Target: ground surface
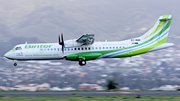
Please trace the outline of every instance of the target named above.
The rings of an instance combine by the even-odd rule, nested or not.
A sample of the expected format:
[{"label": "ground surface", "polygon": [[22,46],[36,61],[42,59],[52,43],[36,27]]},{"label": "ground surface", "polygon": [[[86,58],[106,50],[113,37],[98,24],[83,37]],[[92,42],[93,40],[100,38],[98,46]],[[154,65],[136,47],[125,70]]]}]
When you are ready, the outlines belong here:
[{"label": "ground surface", "polygon": [[168,97],[176,96],[180,96],[180,92],[178,91],[162,91],[146,92],[127,92],[123,91],[119,92],[120,91],[116,92],[0,92],[0,96],[7,97],[49,97],[53,96],[60,97],[74,97],[78,96],[89,97],[101,97],[105,96],[114,97],[125,97],[123,96],[136,97],[138,95],[142,96],[143,97],[149,97],[147,96],[155,97],[159,97],[170,96]]},{"label": "ground surface", "polygon": [[131,97],[125,97],[127,96],[123,97],[84,97],[78,96],[76,97],[0,97],[0,101],[179,101],[180,99],[180,97],[143,97],[139,98]]}]

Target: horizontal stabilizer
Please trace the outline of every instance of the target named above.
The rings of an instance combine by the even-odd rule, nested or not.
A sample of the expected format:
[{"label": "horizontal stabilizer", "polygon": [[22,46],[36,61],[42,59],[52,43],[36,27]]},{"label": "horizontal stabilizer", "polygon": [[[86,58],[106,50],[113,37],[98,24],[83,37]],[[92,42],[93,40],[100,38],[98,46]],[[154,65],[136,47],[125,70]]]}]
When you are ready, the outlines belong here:
[{"label": "horizontal stabilizer", "polygon": [[165,43],[156,47],[149,51],[153,51],[166,48],[174,46],[174,43]]},{"label": "horizontal stabilizer", "polygon": [[159,19],[159,21],[169,21],[173,19],[171,18],[162,18],[164,19]]}]

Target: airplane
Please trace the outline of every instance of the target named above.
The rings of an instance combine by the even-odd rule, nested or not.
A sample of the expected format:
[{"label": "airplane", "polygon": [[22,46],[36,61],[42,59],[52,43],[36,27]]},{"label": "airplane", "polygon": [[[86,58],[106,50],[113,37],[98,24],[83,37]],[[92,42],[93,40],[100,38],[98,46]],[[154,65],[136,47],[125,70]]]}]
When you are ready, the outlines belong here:
[{"label": "airplane", "polygon": [[119,58],[130,57],[161,49],[170,47],[174,45],[174,43],[166,43],[166,42],[170,28],[171,23],[173,16],[171,15],[164,15],[159,17],[154,26],[144,34],[142,36],[122,41],[115,41],[95,42],[94,35],[95,34],[85,34],[81,36],[81,37],[77,39],[73,39],[64,41],[63,37],[63,33],[61,33],[61,37],[59,34],[59,43],[38,43],[28,44],[28,43],[16,45],[13,49],[6,53],[4,56],[8,59],[14,60],[14,66],[17,66],[17,61],[38,60],[60,60],[62,59],[74,61],[78,61],[80,66],[82,66],[86,65],[86,61],[91,60],[106,58]]}]

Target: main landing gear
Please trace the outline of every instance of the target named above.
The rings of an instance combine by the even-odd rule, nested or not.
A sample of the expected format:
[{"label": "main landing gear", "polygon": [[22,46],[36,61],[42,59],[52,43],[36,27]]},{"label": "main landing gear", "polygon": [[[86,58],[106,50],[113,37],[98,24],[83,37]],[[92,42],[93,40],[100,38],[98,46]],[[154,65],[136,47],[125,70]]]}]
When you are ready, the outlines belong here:
[{"label": "main landing gear", "polygon": [[84,58],[79,58],[79,65],[82,66],[86,65],[86,60],[82,59]]}]

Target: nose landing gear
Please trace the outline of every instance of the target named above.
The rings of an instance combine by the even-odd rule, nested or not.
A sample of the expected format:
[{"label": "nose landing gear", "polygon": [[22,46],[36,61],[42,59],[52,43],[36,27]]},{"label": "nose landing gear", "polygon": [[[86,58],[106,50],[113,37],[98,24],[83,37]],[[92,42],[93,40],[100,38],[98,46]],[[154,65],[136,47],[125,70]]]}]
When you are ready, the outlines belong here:
[{"label": "nose landing gear", "polygon": [[17,66],[17,63],[15,61],[14,66]]},{"label": "nose landing gear", "polygon": [[14,66],[17,66],[17,61],[19,60],[14,60],[15,64],[14,62]]}]

